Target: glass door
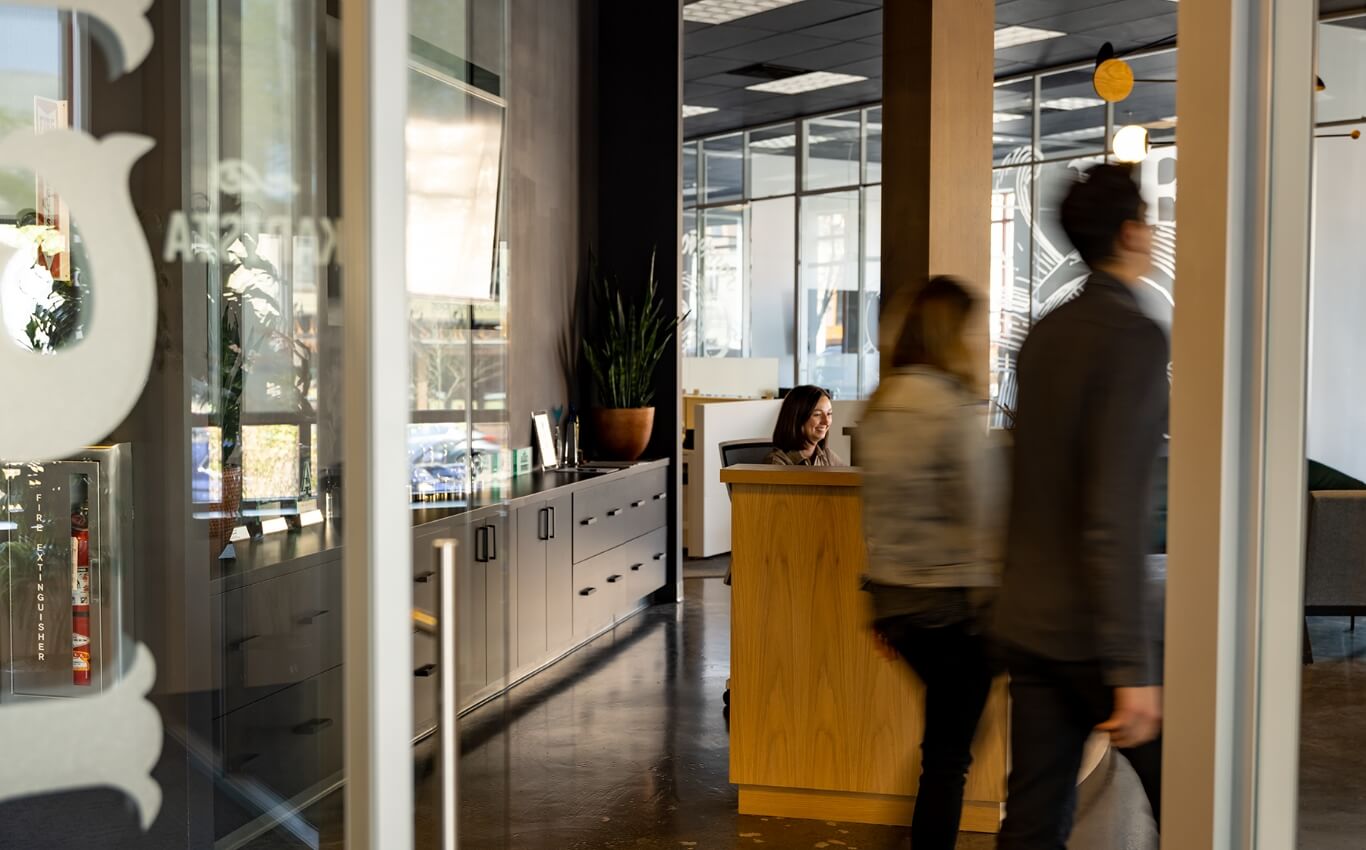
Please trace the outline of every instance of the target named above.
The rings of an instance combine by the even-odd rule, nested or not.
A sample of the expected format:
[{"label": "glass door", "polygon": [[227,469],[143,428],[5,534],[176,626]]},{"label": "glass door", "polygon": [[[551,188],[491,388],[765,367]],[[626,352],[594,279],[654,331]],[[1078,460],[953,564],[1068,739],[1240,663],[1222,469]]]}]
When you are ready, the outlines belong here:
[{"label": "glass door", "polygon": [[[407,526],[397,538],[381,523],[366,466],[386,432],[373,426],[375,401],[364,354],[404,340],[361,303],[377,285],[363,260],[379,239],[343,217],[343,187],[366,186],[377,160],[352,148],[375,141],[342,132],[344,114],[372,108],[362,95],[373,75],[404,63],[406,38],[376,51],[384,17],[365,1],[190,0],[176,4],[100,4],[99,18],[35,5],[0,2],[0,336],[6,429],[0,440],[0,752],[0,847],[359,847],[411,847],[407,832],[387,829],[386,810],[411,819],[411,786],[376,779],[411,776],[405,695],[401,723],[389,723],[393,700],[368,701],[391,669],[408,684],[407,659],[373,651],[384,634],[403,634],[411,614],[405,581],[388,611],[363,592],[381,572],[408,568]],[[408,519],[400,492],[387,511]],[[388,448],[402,459],[402,425]]]}]

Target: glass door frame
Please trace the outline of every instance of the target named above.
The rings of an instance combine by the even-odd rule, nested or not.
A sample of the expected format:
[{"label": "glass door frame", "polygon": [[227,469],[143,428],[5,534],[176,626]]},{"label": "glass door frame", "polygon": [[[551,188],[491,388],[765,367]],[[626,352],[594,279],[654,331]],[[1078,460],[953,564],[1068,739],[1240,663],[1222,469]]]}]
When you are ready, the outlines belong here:
[{"label": "glass door frame", "polygon": [[1317,9],[1305,0],[1206,0],[1179,4],[1178,109],[1182,139],[1178,209],[1185,216],[1177,252],[1178,278],[1201,283],[1184,289],[1173,327],[1171,502],[1167,582],[1163,832],[1168,846],[1275,849],[1295,846],[1297,829],[1305,479],[1305,433],[1312,194],[1314,64]]},{"label": "glass door frame", "polygon": [[360,521],[348,526],[344,558],[345,590],[345,828],[348,849],[413,848],[414,824],[412,649],[412,590],[411,521],[406,500],[409,348],[408,300],[406,290],[406,126],[408,117],[409,3],[378,0],[341,0],[342,191],[345,216],[341,227],[346,274],[344,304],[346,390],[344,447],[348,512]]}]

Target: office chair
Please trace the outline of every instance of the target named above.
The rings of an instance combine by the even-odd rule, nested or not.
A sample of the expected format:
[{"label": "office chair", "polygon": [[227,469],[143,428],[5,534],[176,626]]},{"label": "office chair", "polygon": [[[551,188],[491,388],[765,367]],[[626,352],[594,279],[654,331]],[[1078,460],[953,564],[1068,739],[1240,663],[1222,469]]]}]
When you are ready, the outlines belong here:
[{"label": "office chair", "polygon": [[726,467],[741,464],[759,464],[764,463],[766,457],[774,446],[770,439],[749,439],[726,441],[719,444],[722,466]]}]

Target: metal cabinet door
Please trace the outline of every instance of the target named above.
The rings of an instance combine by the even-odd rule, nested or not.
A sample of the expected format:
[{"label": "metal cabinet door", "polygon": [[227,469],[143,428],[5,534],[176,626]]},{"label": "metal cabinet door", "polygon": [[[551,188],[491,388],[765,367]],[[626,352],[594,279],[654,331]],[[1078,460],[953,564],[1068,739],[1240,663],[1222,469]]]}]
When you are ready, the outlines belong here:
[{"label": "metal cabinet door", "polygon": [[573,538],[573,497],[569,493],[546,501],[550,524],[549,539],[545,543],[545,557],[546,641],[548,653],[555,656],[568,649],[574,641],[573,613],[574,609]]},{"label": "metal cabinet door", "polygon": [[516,616],[515,667],[521,669],[536,664],[545,658],[548,649],[547,638],[546,553],[550,532],[550,508],[546,502],[536,502],[520,508],[515,513],[516,536],[515,575]]}]

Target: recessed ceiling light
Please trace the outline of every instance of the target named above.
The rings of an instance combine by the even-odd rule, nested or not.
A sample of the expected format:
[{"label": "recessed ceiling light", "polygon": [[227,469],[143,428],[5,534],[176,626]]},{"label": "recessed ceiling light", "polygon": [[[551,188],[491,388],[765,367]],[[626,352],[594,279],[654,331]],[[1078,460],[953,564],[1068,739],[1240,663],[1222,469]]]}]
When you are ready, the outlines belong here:
[{"label": "recessed ceiling light", "polygon": [[1024,115],[1013,113],[993,112],[993,124],[1005,123],[1021,119],[1027,117]]},{"label": "recessed ceiling light", "polygon": [[791,95],[858,82],[865,81],[867,77],[855,75],[818,71],[798,75],[747,86],[747,90]]},{"label": "recessed ceiling light", "polygon": [[1104,106],[1106,102],[1098,98],[1080,97],[1062,97],[1040,101],[1040,108],[1070,111]]},{"label": "recessed ceiling light", "polygon": [[1024,26],[1009,26],[994,30],[994,49],[999,50],[1007,48],[1063,36],[1063,32]]},{"label": "recessed ceiling light", "polygon": [[[797,137],[793,134],[777,137],[750,141],[750,148],[767,149],[785,149],[794,148],[797,143]],[[843,140],[832,136],[814,135],[809,135],[807,141],[811,145]]]},{"label": "recessed ceiling light", "polygon": [[718,111],[718,108],[704,106],[682,105],[682,118],[688,118],[708,114]]},{"label": "recessed ceiling light", "polygon": [[728,22],[792,4],[802,0],[698,0],[683,7],[683,18],[687,21],[714,25]]}]

